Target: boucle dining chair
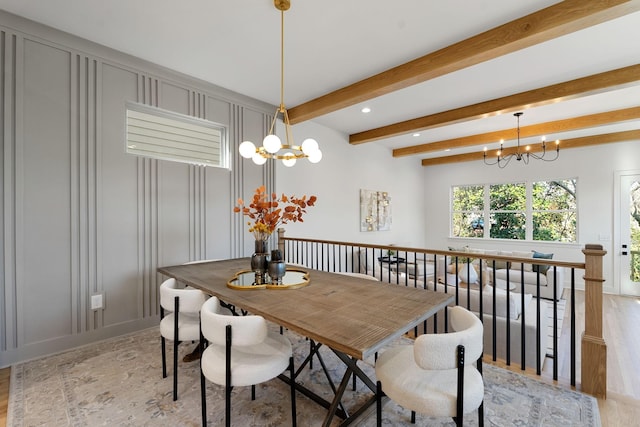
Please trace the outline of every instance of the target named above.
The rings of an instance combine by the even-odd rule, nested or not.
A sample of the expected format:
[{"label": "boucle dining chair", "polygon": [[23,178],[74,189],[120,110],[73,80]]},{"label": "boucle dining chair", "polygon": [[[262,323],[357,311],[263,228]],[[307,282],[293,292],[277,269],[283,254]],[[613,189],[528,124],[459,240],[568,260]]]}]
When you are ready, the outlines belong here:
[{"label": "boucle dining chair", "polygon": [[415,413],[436,417],[452,417],[458,427],[463,425],[463,415],[478,409],[479,426],[483,426],[483,410],[484,386],[481,370],[481,360],[483,348],[483,326],[479,318],[469,311],[459,306],[449,308],[450,325],[455,332],[438,334],[424,334],[415,339],[413,345],[403,345],[391,348],[380,354],[376,362],[377,390],[377,425],[381,427],[381,397],[386,395],[397,404],[411,411],[411,422],[415,424]]},{"label": "boucle dining chair", "polygon": [[201,385],[202,426],[207,425],[206,401],[206,379],[225,388],[225,426],[231,426],[231,392],[234,386],[251,386],[251,399],[255,400],[255,385],[271,380],[289,368],[291,380],[290,384],[292,425],[296,427],[295,380],[291,343],[287,338],[277,332],[268,330],[266,320],[259,315],[232,316],[224,315],[219,299],[212,296],[202,307],[200,317],[201,347]]},{"label": "boucle dining chair", "polygon": [[178,345],[183,341],[199,341],[199,312],[202,305],[206,300],[207,295],[199,290],[191,288],[179,288],[176,279],[170,278],[163,282],[160,287],[160,328],[162,347],[162,368],[163,378],[167,378],[166,355],[166,339],[173,341],[173,401],[177,400],[178,396],[177,388],[178,378],[177,372],[178,360]]}]

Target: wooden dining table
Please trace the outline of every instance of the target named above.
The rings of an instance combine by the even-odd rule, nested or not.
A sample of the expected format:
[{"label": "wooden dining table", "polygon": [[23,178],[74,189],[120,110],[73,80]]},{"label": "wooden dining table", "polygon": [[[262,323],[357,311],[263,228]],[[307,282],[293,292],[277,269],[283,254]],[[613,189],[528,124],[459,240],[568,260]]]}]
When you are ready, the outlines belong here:
[{"label": "wooden dining table", "polygon": [[[240,290],[228,287],[227,283],[240,271],[247,270],[250,264],[249,257],[209,262],[161,267],[157,271],[182,283],[201,290],[241,310],[263,316],[265,319],[329,348],[343,361],[347,368],[332,402],[327,402],[308,390],[304,390],[305,394],[327,407],[328,411],[322,426],[329,426],[336,413],[343,419],[343,425],[347,425],[375,401],[376,383],[357,366],[357,362],[371,356],[451,303],[454,297],[450,294],[393,284],[372,281],[357,277],[304,268],[308,273],[309,284],[299,288]],[[352,373],[361,379],[374,394],[364,406],[351,414],[339,409],[342,397]]]}]

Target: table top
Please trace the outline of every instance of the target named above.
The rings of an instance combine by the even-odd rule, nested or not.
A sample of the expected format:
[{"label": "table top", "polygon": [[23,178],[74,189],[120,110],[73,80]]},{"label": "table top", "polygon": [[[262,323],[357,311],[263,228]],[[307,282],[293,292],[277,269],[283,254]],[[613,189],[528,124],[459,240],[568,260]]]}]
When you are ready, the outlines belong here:
[{"label": "table top", "polygon": [[398,285],[372,281],[361,278],[309,269],[309,285],[298,289],[244,291],[231,289],[226,286],[229,279],[240,270],[246,269],[250,262],[249,258],[243,258],[202,263],[160,267],[157,272],[204,291],[253,314],[259,314],[266,319],[348,355],[360,359],[367,358],[403,334],[424,321],[453,301],[453,295]]}]

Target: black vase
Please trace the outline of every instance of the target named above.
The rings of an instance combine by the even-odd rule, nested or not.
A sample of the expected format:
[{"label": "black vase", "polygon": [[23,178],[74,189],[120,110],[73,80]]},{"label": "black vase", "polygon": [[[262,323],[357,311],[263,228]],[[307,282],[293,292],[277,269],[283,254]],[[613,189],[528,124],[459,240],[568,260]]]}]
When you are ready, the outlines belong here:
[{"label": "black vase", "polygon": [[255,240],[255,245],[254,252],[251,258],[251,268],[255,275],[255,285],[261,285],[265,283],[266,275],[268,267],[270,257],[267,248],[267,240]]}]

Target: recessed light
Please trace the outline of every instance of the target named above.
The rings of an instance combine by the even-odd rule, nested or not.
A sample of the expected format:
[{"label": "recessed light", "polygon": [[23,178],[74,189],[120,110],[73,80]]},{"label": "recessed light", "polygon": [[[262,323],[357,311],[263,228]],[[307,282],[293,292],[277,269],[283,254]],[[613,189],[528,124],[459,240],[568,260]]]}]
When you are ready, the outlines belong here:
[{"label": "recessed light", "polygon": [[452,150],[448,148],[443,151],[448,152]]},{"label": "recessed light", "polygon": [[411,136],[416,137],[420,136],[420,133],[415,133]]},{"label": "recessed light", "polygon": [[362,113],[367,113],[371,112],[371,108],[367,107],[362,108]]}]

